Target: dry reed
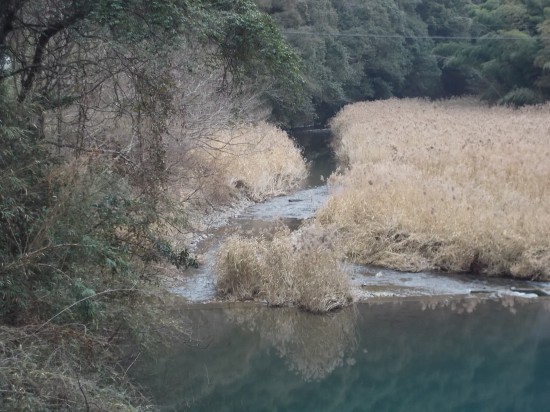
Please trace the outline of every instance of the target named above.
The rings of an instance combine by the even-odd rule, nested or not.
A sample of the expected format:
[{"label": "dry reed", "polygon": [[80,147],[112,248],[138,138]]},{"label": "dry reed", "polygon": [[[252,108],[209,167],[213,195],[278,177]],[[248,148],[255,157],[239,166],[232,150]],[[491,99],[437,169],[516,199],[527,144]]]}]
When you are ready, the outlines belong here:
[{"label": "dry reed", "polygon": [[297,188],[307,176],[307,166],[299,149],[285,132],[265,122],[254,125],[241,126],[230,129],[225,129],[211,132],[209,139],[204,139],[195,147],[185,154],[187,159],[183,173],[188,178],[183,182],[182,197],[190,197],[192,193],[197,198],[202,197],[207,203],[220,204],[228,203],[240,193],[255,201],[261,201],[271,197],[287,193]]},{"label": "dry reed", "polygon": [[501,275],[535,279],[550,279],[550,136],[550,105],[519,109],[483,106],[472,100],[455,100],[439,102],[394,100],[354,104],[343,109],[332,122],[337,155],[348,167],[345,173],[332,176],[330,180],[335,193],[316,217],[320,223],[337,227],[340,234],[341,246],[356,262],[380,265],[403,270],[422,270],[469,271],[491,275]]},{"label": "dry reed", "polygon": [[81,330],[77,330],[67,327],[49,325],[35,334],[32,327],[0,327],[0,410],[35,410],[128,411],[147,410],[146,400],[129,381],[125,374],[121,371],[107,339],[87,334],[84,325],[79,325]]},{"label": "dry reed", "polygon": [[339,261],[337,253],[329,242],[327,237],[313,227],[299,233],[294,240],[288,230],[284,230],[274,235],[273,239],[248,239],[238,236],[229,238],[221,247],[216,260],[216,271],[218,275],[217,287],[219,295],[231,297],[238,300],[249,300],[253,299],[264,300],[271,306],[295,305],[311,312],[327,312],[351,303],[351,296],[348,276]]}]

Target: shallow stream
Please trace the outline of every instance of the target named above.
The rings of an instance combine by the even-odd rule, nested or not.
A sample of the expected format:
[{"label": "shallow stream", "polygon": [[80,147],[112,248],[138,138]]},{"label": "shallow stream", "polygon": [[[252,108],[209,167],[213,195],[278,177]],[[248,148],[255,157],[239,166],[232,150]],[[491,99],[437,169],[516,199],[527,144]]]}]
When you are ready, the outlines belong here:
[{"label": "shallow stream", "polygon": [[[183,279],[171,291],[185,298],[190,302],[199,303],[211,302],[216,300],[215,286],[214,259],[220,244],[227,236],[233,233],[249,236],[255,236],[273,231],[277,226],[283,224],[294,230],[298,228],[304,220],[311,218],[319,207],[327,200],[330,192],[324,180],[336,169],[336,162],[329,146],[331,136],[329,128],[320,130],[302,130],[294,133],[294,137],[304,148],[304,152],[310,163],[310,176],[303,189],[290,195],[277,197],[251,206],[229,221],[228,225],[212,232],[208,238],[198,246],[202,249],[204,264],[197,269],[188,270]],[[351,266],[352,283],[356,300],[361,301],[375,297],[400,297],[479,294],[487,296],[517,295],[533,299],[538,295],[550,295],[550,282],[528,282],[509,279],[491,278],[483,278],[461,274],[421,273],[408,273],[367,266]]]}]

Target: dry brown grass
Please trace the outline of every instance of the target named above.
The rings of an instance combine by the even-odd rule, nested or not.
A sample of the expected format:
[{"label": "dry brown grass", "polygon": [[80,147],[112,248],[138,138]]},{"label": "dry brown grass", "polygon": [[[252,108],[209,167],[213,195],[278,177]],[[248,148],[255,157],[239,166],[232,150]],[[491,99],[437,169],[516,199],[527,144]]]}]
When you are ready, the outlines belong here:
[{"label": "dry brown grass", "polygon": [[[187,309],[177,297],[167,292],[159,292],[150,286],[148,291],[132,294],[120,291],[121,295],[109,301],[107,311],[104,316],[86,325],[79,322],[55,324],[59,318],[19,327],[0,325],[0,411],[107,411],[120,412],[157,410],[148,395],[143,393],[136,370],[142,360],[158,358],[159,354],[191,340],[186,319]],[[63,308],[69,313],[75,309]],[[110,294],[104,294],[105,300]]]},{"label": "dry brown grass", "polygon": [[255,125],[248,125],[211,131],[208,138],[203,138],[189,147],[174,148],[170,156],[177,159],[172,162],[179,165],[171,169],[175,180],[170,183],[170,191],[189,206],[190,213],[197,210],[202,213],[208,209],[229,205],[240,199],[244,198],[255,201],[261,201],[271,197],[287,193],[299,187],[307,176],[307,165],[298,148],[285,132],[265,122],[261,122]]},{"label": "dry brown grass", "polygon": [[457,100],[434,103],[420,100],[391,100],[369,103],[359,103],[344,108],[331,123],[337,139],[337,154],[350,168],[342,175],[335,175],[331,179],[335,194],[317,216],[319,222],[336,226],[341,236],[341,246],[356,262],[381,265],[404,270],[436,269],[450,271],[471,271],[492,275],[506,275],[535,279],[550,279],[550,105],[515,110],[501,107],[490,108],[470,100]]},{"label": "dry brown grass", "polygon": [[85,333],[84,325],[80,325],[82,331],[60,326],[51,325],[34,334],[31,327],[0,327],[0,392],[0,410],[50,410],[129,411],[146,410],[146,400],[129,382],[125,375],[116,368],[116,359],[108,348],[110,342]]},{"label": "dry brown grass", "polygon": [[238,236],[230,238],[223,244],[218,253],[216,264],[216,271],[218,275],[217,288],[220,295],[240,300],[265,300],[268,304],[276,306],[294,305],[312,312],[327,312],[351,303],[351,296],[348,276],[339,261],[337,253],[325,234],[313,227],[293,236],[286,230],[276,233],[272,239],[248,239]]}]

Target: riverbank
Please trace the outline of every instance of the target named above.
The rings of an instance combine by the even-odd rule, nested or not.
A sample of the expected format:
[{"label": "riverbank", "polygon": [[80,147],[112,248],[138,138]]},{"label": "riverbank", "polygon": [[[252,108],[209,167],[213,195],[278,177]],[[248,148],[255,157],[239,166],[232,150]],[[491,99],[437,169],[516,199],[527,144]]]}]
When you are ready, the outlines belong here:
[{"label": "riverbank", "polygon": [[[307,175],[307,166],[299,150],[283,131],[271,125],[260,123],[211,133],[208,141],[195,141],[193,146],[168,147],[170,175],[158,188],[156,208],[144,210],[140,194],[118,175],[120,164],[113,165],[111,159],[99,159],[83,156],[79,160],[58,167],[48,175],[48,190],[56,190],[58,202],[50,207],[39,232],[53,237],[37,241],[36,247],[18,257],[19,261],[2,266],[0,285],[3,289],[0,307],[5,321],[0,327],[0,403],[1,410],[90,410],[131,411],[152,409],[150,400],[128,375],[141,357],[155,358],[163,351],[192,339],[186,323],[181,321],[185,307],[180,299],[159,286],[165,273],[180,273],[195,260],[188,250],[215,226],[222,226],[227,219],[245,206],[299,187]],[[57,244],[62,235],[71,240],[69,244]],[[22,298],[21,289],[29,291],[29,300]]]},{"label": "riverbank", "polygon": [[171,183],[167,192],[174,203],[183,205],[185,225],[182,231],[174,231],[170,233],[171,241],[179,248],[192,248],[211,231],[226,225],[229,220],[250,205],[294,191],[303,186],[308,176],[308,168],[300,150],[285,132],[273,125],[263,122],[255,124],[246,124],[223,130],[213,130],[205,142],[198,142],[191,148],[182,149],[174,148],[170,155],[174,163],[182,165],[172,169]]},{"label": "riverbank", "polygon": [[[303,226],[326,240],[325,251],[337,249],[345,258],[353,300],[362,301],[372,298],[479,294],[490,296],[530,295],[530,289],[547,294],[548,283],[524,283],[504,278],[544,279],[544,250],[547,213],[539,207],[548,194],[542,181],[546,165],[535,162],[533,156],[547,156],[540,144],[544,125],[539,122],[546,108],[517,111],[499,108],[493,110],[468,100],[437,103],[406,101],[373,103],[375,111],[387,111],[390,104],[410,113],[397,128],[410,127],[412,132],[399,137],[381,136],[383,124],[374,122],[377,128],[370,130],[360,121],[360,130],[372,131],[373,135],[354,134],[351,142],[346,134],[354,129],[357,116],[353,115],[338,126],[335,147],[341,163],[347,166],[331,177],[327,188],[318,176],[311,176],[319,185],[314,194],[304,190],[249,207],[226,228],[216,232],[217,239],[200,243],[202,249],[210,251],[206,259],[213,261],[216,257],[218,244],[232,233],[247,237],[269,235],[277,225],[273,220],[277,217],[294,230],[304,224],[304,219],[311,219]],[[215,267],[209,263],[196,274],[184,275],[169,287],[192,301],[209,301],[217,299]],[[463,156],[460,137],[441,134],[423,136],[420,125],[432,125],[428,132],[456,129],[467,137],[466,153],[481,158],[494,155],[501,161],[485,166],[477,161],[460,168],[456,160],[444,161],[442,154],[451,158],[454,150]],[[477,119],[491,124],[504,117],[510,118],[500,142],[493,137],[475,138],[484,128],[471,128],[469,135],[464,119],[479,109],[481,113]],[[535,169],[536,173],[526,181],[512,175],[497,183],[496,176],[513,167],[524,177]],[[260,256],[273,245],[263,242],[248,245],[248,256]],[[399,216],[426,232],[415,234],[400,227]],[[523,126],[527,128],[521,139],[522,149],[513,154],[513,138]],[[391,232],[382,238],[371,230],[386,221]],[[413,196],[419,189],[435,204],[429,207]],[[531,233],[532,223],[526,224],[524,219],[532,211],[539,227]],[[452,234],[447,242],[437,231],[437,225],[443,225]],[[254,293],[248,291],[245,297],[229,293],[228,299],[250,299]],[[453,214],[446,213],[446,201],[454,197]],[[261,294],[254,298],[278,305],[278,301]],[[284,262],[279,262],[272,270],[287,273]],[[485,259],[505,257],[490,267]],[[533,200],[532,208],[513,210],[518,205],[529,206],[529,199]],[[374,245],[370,256],[364,249],[365,243]],[[261,287],[252,281],[250,290],[260,291]],[[414,172],[410,176],[401,172],[403,167]],[[453,258],[466,264],[451,266]],[[285,242],[296,244],[295,234]],[[506,268],[510,270],[490,272],[491,268]],[[483,152],[485,146],[499,150]],[[312,173],[327,176],[327,170]],[[484,193],[485,199],[470,196]],[[497,213],[488,206],[504,209]],[[467,249],[458,249],[456,245],[467,245]],[[507,221],[506,211],[514,212]],[[520,234],[527,243],[522,246]],[[488,216],[493,219],[479,223]],[[505,202],[490,202],[496,198]],[[419,242],[423,235],[427,243]],[[459,255],[445,255],[450,251]],[[492,275],[489,279],[479,274]],[[375,184],[375,175],[381,180]],[[439,190],[440,199],[434,197]],[[387,203],[379,202],[383,196]],[[450,193],[441,190],[446,187]]]},{"label": "riverbank", "polygon": [[[310,224],[316,212],[331,196],[327,185],[301,190],[290,195],[278,197],[248,207],[235,218],[231,219],[228,226],[213,231],[209,237],[199,242],[198,248],[203,254],[203,265],[196,269],[189,269],[175,277],[166,285],[169,290],[183,297],[191,303],[219,302],[222,298],[217,295],[217,277],[214,264],[220,245],[231,235],[239,234],[248,238],[260,237],[269,237],[273,231],[280,230],[284,225],[300,232],[300,226]],[[350,292],[354,302],[363,302],[375,299],[390,299],[429,298],[433,296],[444,296],[467,297],[473,295],[491,298],[502,296],[511,296],[528,297],[533,294],[528,290],[541,290],[550,293],[550,282],[535,282],[508,278],[482,277],[474,274],[433,272],[406,272],[371,266],[358,265],[347,263],[345,270],[349,278]],[[277,265],[274,269],[283,270],[284,265]],[[289,237],[289,243],[296,242],[293,237]],[[227,296],[223,299],[236,299]],[[526,293],[517,292],[521,289]]]}]

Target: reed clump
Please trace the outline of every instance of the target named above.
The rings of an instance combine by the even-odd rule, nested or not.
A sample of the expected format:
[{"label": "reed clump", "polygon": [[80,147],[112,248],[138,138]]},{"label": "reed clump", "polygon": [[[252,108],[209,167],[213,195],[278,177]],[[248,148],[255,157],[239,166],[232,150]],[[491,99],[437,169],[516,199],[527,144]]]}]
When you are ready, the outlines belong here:
[{"label": "reed clump", "polygon": [[240,236],[231,237],[221,247],[216,258],[216,271],[218,275],[217,287],[219,295],[239,300],[262,300],[273,306],[294,305],[311,312],[327,312],[347,305],[352,301],[348,276],[340,261],[338,253],[324,234],[316,228],[308,228],[295,235],[291,234],[287,229],[276,233],[271,239],[261,238],[248,239]]},{"label": "reed clump", "polygon": [[547,140],[550,135],[550,105],[518,109],[489,107],[468,99],[437,102],[392,99],[387,101],[354,104],[343,109],[332,122],[337,155],[347,166],[346,171],[332,176],[330,180],[334,194],[317,216],[318,223],[337,226],[342,249],[357,263],[380,265],[402,270],[424,270],[431,269],[458,272],[469,271],[489,275],[497,275],[550,280],[550,147]]},{"label": "reed clump", "polygon": [[270,197],[285,194],[299,187],[307,176],[307,165],[299,149],[284,131],[266,122],[261,122],[256,124],[244,125],[212,131],[192,148],[180,156],[185,156],[184,167],[179,174],[176,169],[175,174],[182,176],[181,196],[185,199],[202,200],[208,204],[227,204],[241,194],[254,201],[262,201]]}]

